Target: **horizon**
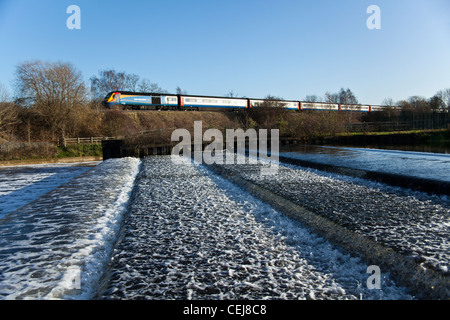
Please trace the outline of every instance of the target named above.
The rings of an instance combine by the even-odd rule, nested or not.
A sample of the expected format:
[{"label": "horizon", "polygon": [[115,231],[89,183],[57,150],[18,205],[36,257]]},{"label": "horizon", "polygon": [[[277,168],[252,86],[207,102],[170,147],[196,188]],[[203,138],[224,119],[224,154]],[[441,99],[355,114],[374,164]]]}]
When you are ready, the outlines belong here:
[{"label": "horizon", "polygon": [[[450,37],[450,3],[444,0],[340,1],[323,0],[314,2],[250,0],[222,3],[207,1],[155,1],[149,2],[129,1],[122,7],[119,1],[62,1],[0,0],[0,35],[6,45],[0,53],[0,83],[14,96],[15,69],[18,64],[34,60],[71,62],[82,74],[86,85],[90,87],[89,79],[102,70],[112,69],[138,75],[155,83],[168,92],[175,92],[178,86],[190,95],[223,96],[232,91],[239,96],[262,98],[270,95],[289,100],[304,100],[306,96],[316,95],[322,98],[326,92],[334,93],[349,87],[361,104],[379,105],[386,97],[398,101],[414,96],[429,98],[439,91],[450,87],[450,43],[444,40]],[[73,4],[80,8],[80,29],[69,29],[71,15],[67,10]],[[366,10],[374,4],[380,8],[379,29],[370,29],[367,24],[373,15]]]}]

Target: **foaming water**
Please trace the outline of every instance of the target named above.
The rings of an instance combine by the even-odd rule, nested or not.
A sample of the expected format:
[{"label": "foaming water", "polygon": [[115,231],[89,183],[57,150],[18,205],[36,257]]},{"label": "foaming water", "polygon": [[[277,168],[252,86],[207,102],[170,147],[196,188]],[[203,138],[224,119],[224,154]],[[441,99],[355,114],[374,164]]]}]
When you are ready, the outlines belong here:
[{"label": "foaming water", "polygon": [[8,215],[5,219],[0,220],[0,269],[1,273],[0,284],[0,296],[6,299],[89,299],[97,287],[97,283],[109,258],[133,185],[135,177],[139,170],[140,160],[128,158],[117,160],[106,161],[65,183]]}]

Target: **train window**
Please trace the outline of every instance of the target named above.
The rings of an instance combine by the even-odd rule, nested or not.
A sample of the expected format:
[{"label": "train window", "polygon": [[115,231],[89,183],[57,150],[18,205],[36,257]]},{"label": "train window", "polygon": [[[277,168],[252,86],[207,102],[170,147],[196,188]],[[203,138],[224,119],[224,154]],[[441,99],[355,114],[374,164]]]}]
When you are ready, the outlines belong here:
[{"label": "train window", "polygon": [[154,97],[152,97],[152,104],[156,105],[160,105],[161,103],[161,98],[158,96]]}]

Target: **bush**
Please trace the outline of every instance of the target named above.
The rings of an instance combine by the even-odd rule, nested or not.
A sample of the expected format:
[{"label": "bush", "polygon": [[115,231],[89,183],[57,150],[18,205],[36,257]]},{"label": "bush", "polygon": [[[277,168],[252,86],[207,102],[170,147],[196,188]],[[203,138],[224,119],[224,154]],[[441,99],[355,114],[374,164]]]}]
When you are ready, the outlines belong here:
[{"label": "bush", "polygon": [[98,156],[102,156],[102,146],[100,145],[87,145],[82,144],[78,145],[74,145],[63,147],[58,147],[58,152],[56,156],[59,158],[72,157],[77,157]]},{"label": "bush", "polygon": [[20,142],[13,143],[9,142],[0,144],[0,160],[21,160],[28,159],[47,158],[51,158],[56,156],[58,151],[57,147],[50,143],[45,142],[25,143],[18,143]]}]

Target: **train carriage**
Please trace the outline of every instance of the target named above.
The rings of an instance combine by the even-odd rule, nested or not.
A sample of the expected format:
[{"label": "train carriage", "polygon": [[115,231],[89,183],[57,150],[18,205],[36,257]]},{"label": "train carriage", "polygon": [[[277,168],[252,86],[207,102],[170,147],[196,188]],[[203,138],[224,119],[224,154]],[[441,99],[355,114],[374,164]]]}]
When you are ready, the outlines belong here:
[{"label": "train carriage", "polygon": [[283,100],[272,100],[240,98],[209,96],[179,95],[156,93],[141,93],[122,91],[110,92],[104,99],[103,104],[107,107],[112,109],[151,110],[227,110],[231,111],[238,110],[244,110],[248,108],[257,108],[263,106],[267,103],[275,102],[279,106],[288,110],[297,111],[309,110],[318,111],[367,112],[372,112],[381,111],[382,107],[378,106],[362,105],[343,105],[335,103],[313,102],[306,102]]},{"label": "train carriage", "polygon": [[306,110],[325,111],[339,111],[339,105],[337,104],[322,103],[310,102],[302,102],[301,105],[301,110]]},{"label": "train carriage", "polygon": [[269,102],[275,102],[280,103],[281,107],[290,110],[300,110],[300,103],[299,101],[273,100],[266,100],[260,99],[258,100],[254,99],[250,99],[249,102],[249,107],[252,108],[256,108],[262,106],[264,106],[265,103]]},{"label": "train carriage", "polygon": [[110,108],[118,108],[137,110],[149,110],[156,109],[154,110],[165,109],[174,109],[178,108],[178,97],[175,95],[158,94],[142,93],[126,92],[120,91],[122,92],[113,92],[107,95],[104,101],[105,105]]},{"label": "train carriage", "polygon": [[181,108],[186,109],[206,110],[207,109],[226,109],[233,110],[242,109],[246,109],[248,104],[247,99],[229,98],[216,97],[196,96],[188,96],[184,95],[180,96],[181,102],[180,104]]},{"label": "train carriage", "polygon": [[341,111],[348,111],[365,112],[369,112],[370,110],[370,106],[362,105],[341,105]]}]

